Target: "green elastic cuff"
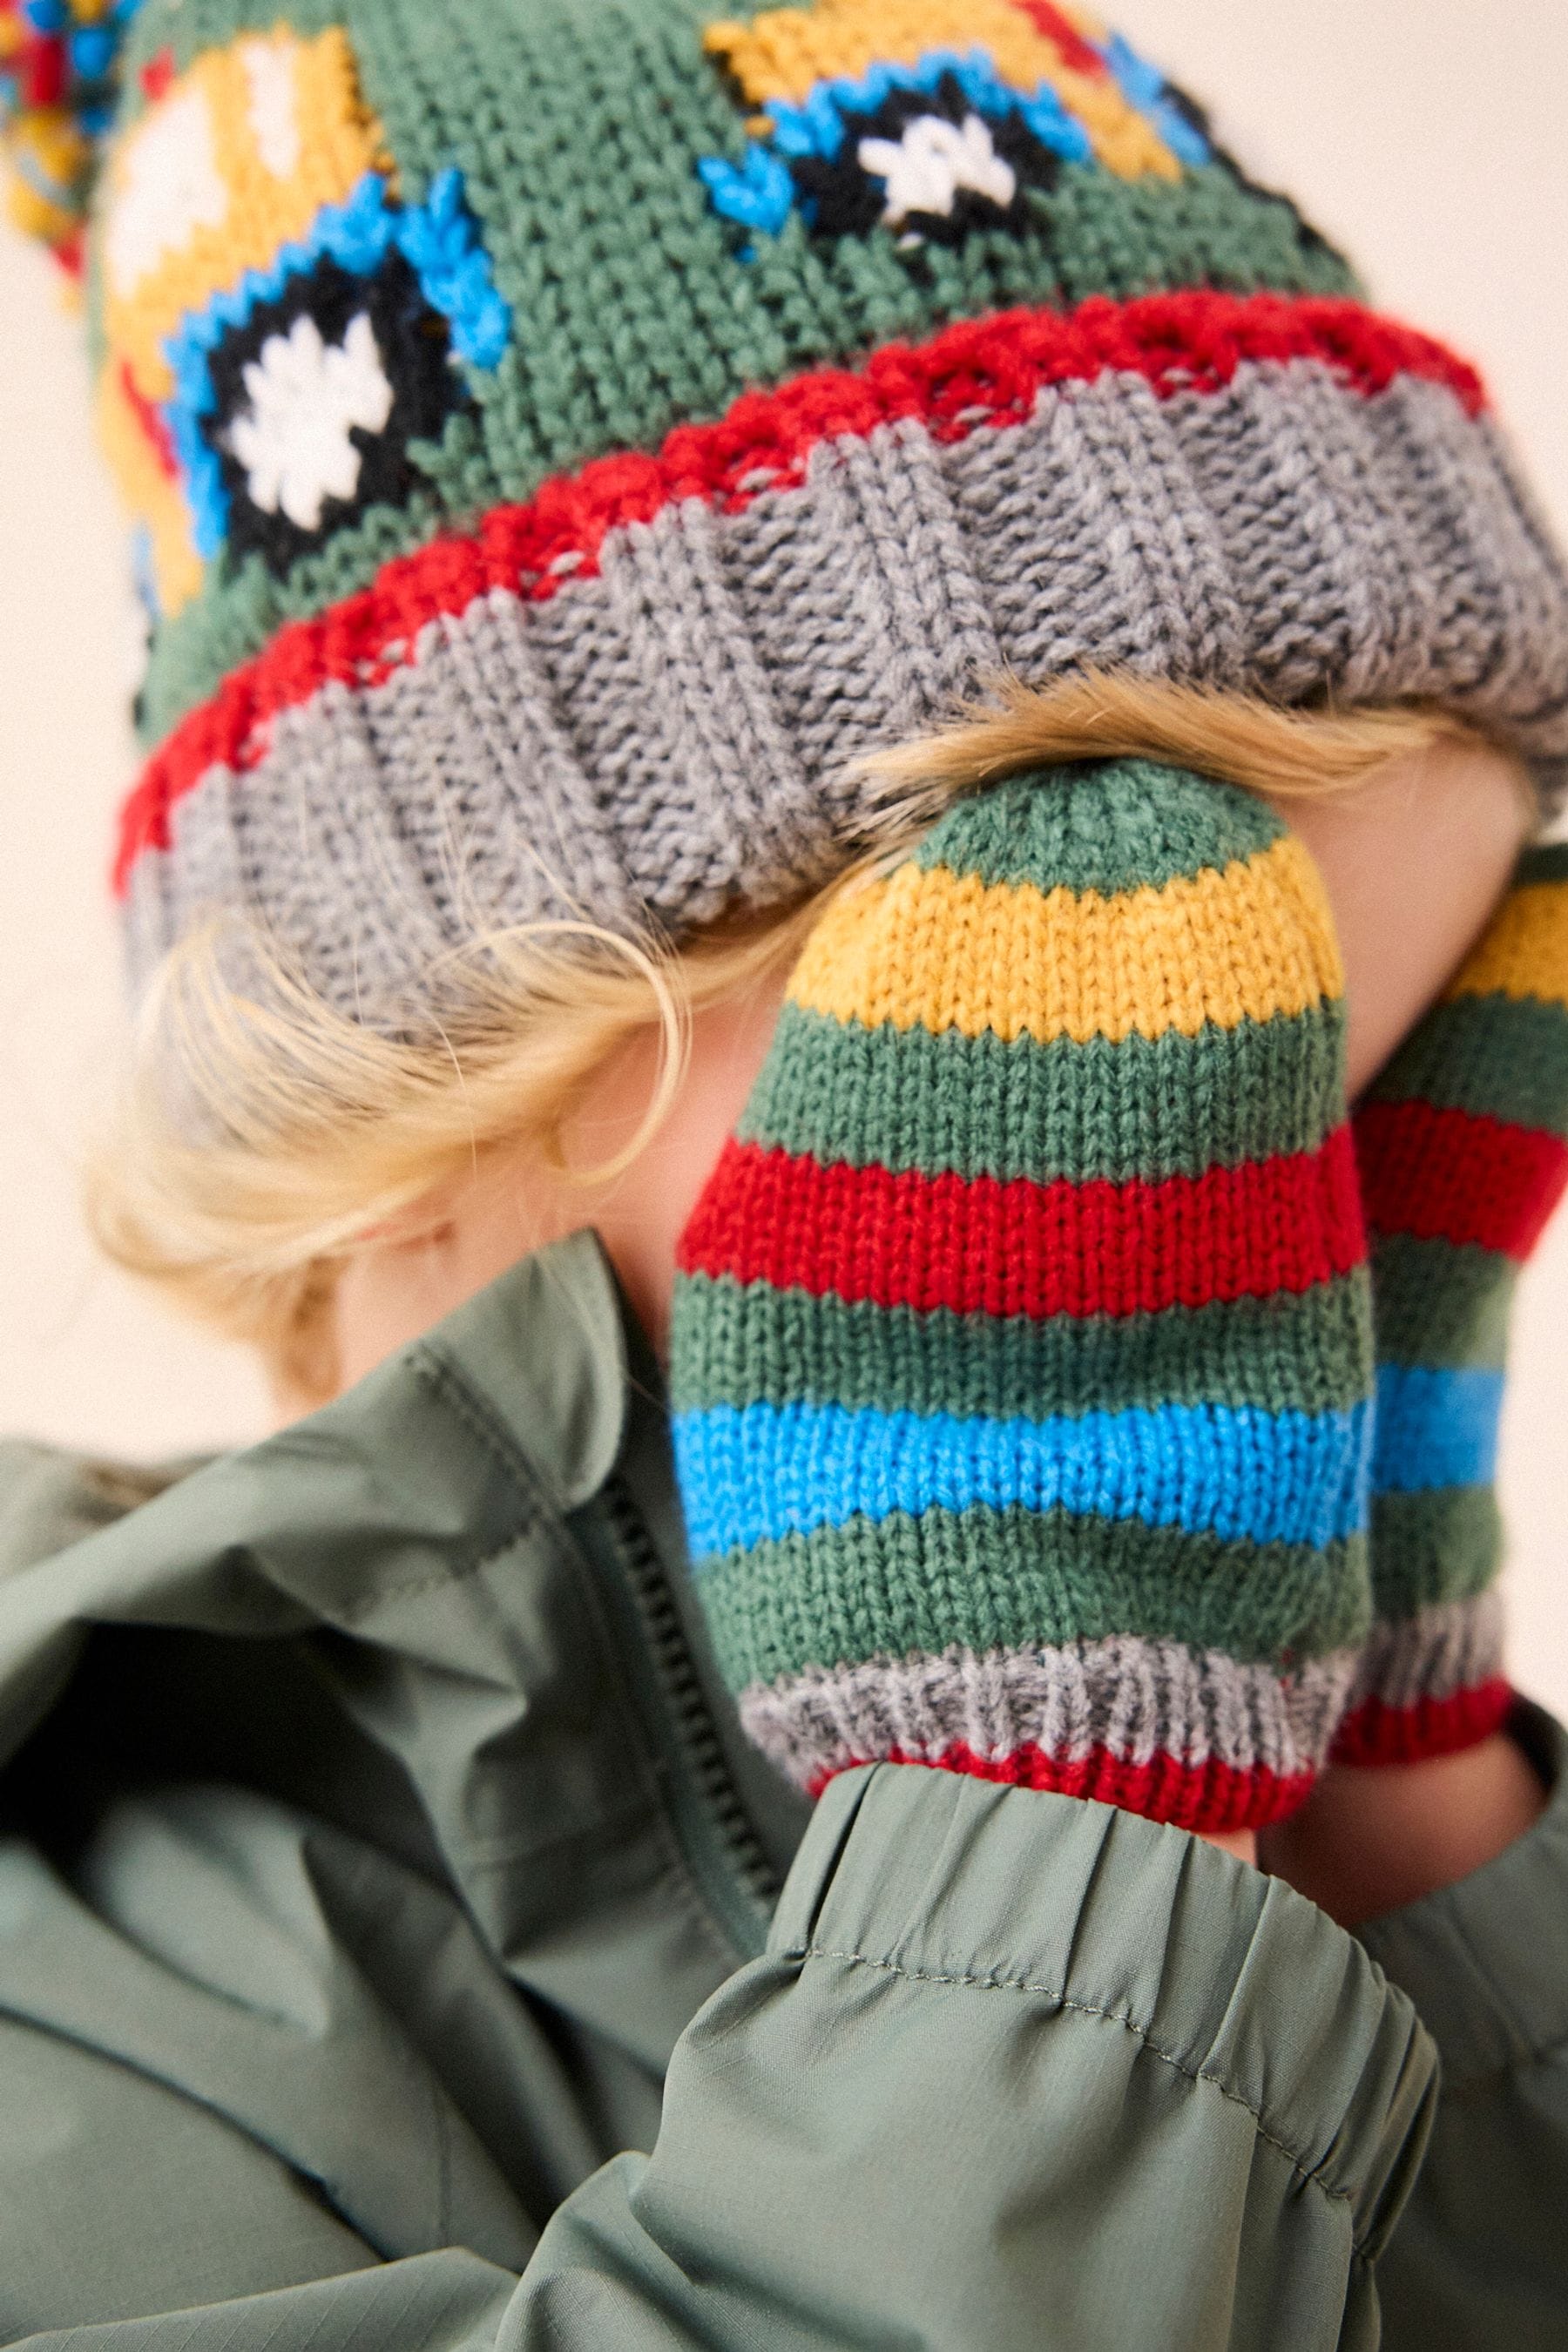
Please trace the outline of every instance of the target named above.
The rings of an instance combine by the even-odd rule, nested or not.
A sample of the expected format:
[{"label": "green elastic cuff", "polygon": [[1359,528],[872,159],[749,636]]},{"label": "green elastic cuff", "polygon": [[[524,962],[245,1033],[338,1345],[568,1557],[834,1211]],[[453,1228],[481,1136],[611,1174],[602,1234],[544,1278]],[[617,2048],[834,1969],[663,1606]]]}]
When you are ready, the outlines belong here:
[{"label": "green elastic cuff", "polygon": [[[961,2036],[1006,2000],[1017,2005],[1014,2065],[1028,2071],[1033,2035],[1053,2033],[1058,2097],[1072,2106],[1063,2074],[1126,2065],[1129,2038],[1167,2087],[1173,2076],[1251,2115],[1259,2132],[1291,2161],[1300,2183],[1350,2200],[1356,2247],[1374,2255],[1419,2160],[1435,2087],[1434,2055],[1413,2007],[1386,1983],[1354,1941],[1302,1896],[1206,1843],[1114,1808],[910,1766],[883,1766],[841,1774],[822,1797],[776,1913],[768,1950],[845,1972],[847,1999],[868,2002],[879,1982],[927,1990],[931,2030]],[[1216,2137],[1238,2120],[1215,2109]]]}]

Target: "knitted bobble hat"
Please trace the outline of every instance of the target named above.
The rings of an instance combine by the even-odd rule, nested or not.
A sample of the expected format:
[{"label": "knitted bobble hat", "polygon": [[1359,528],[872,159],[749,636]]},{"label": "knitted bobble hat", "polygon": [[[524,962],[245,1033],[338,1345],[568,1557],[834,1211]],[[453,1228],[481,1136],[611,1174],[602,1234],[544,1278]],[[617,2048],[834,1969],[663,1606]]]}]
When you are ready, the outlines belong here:
[{"label": "knitted bobble hat", "polygon": [[841,896],[805,948],[764,1071],[682,1238],[671,1334],[675,1447],[698,1587],[721,1665],[752,1738],[808,1790],[857,1761],[905,1760],[1100,1799],[1198,1829],[1258,1825],[1301,1801],[1341,1715],[1368,1612],[1365,1535],[1372,1360],[1364,1240],[1345,1104],[1340,967],[1322,888],[1303,848],[1258,801],[1171,770],[1133,762],[1023,778],[955,807],[891,877]]},{"label": "knitted bobble hat", "polygon": [[144,0],[128,33],[120,121],[99,182],[87,276],[102,432],[133,509],[153,649],[139,710],[148,760],[123,814],[116,869],[137,974],[214,913],[248,917],[332,1006],[405,1033],[430,1020],[442,958],[490,928],[564,915],[679,935],[737,902],[778,903],[837,872],[869,823],[858,754],[924,730],[993,672],[1039,682],[1093,663],[1300,700],[1439,697],[1499,730],[1547,772],[1568,756],[1568,593],[1562,567],[1501,447],[1475,373],[1438,345],[1364,308],[1350,268],[1286,200],[1258,188],[1216,144],[1200,109],[1084,11],[1048,0],[819,0],[724,16],[700,0]]}]

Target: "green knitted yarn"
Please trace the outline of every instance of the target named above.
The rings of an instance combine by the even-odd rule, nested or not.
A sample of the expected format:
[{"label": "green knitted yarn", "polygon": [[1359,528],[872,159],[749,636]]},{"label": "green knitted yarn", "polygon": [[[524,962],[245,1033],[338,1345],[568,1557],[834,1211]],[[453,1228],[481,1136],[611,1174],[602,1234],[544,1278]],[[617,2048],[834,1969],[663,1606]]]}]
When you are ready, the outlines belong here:
[{"label": "green knitted yarn", "polygon": [[[1259,194],[1220,163],[1191,165],[1178,182],[1121,179],[1095,166],[1067,163],[1052,190],[1030,192],[1028,226],[910,253],[891,236],[816,240],[799,218],[750,246],[712,207],[697,170],[701,158],[742,158],[748,121],[700,42],[715,11],[705,0],[312,0],[288,12],[296,33],[346,27],[365,101],[384,129],[403,202],[422,203],[438,174],[455,166],[515,331],[498,365],[474,373],[471,407],[410,452],[418,477],[405,496],[345,524],[279,578],[254,555],[239,554],[160,628],[140,710],[144,737],[155,741],[288,620],[309,616],[366,585],[386,561],[608,451],[655,449],[679,421],[721,417],[741,394],[993,310],[1201,286],[1238,292],[1346,293],[1352,275],[1282,200]],[[266,0],[147,0],[132,38],[127,121],[137,117],[139,78],[156,60],[182,72],[208,52],[278,20]],[[94,310],[102,308],[102,273],[93,268]]]},{"label": "green knitted yarn", "polygon": [[[824,1657],[866,1661],[1018,1652],[1033,1656],[1118,1641],[1131,1702],[1151,1664],[1136,1656],[1137,1644],[1178,1643],[1194,1654],[1275,1670],[1283,1653],[1316,1660],[1350,1651],[1366,1632],[1364,1542],[1337,1539],[1323,1547],[1256,1544],[1093,1517],[1058,1507],[953,1510],[937,1504],[922,1511],[760,1541],[704,1569],[699,1588],[721,1673],[742,1693],[820,1672]],[[1191,1727],[1171,1727],[1167,1733],[1194,1750]]]},{"label": "green knitted yarn", "polygon": [[1225,868],[1271,848],[1286,829],[1264,801],[1233,786],[1199,783],[1184,771],[1151,758],[1127,757],[1068,772],[1071,782],[1054,789],[1004,788],[956,800],[909,856],[917,869],[947,868],[988,886],[1027,884],[1039,890],[1107,895],[1161,888],[1174,879],[1216,870],[1216,810],[1224,815]]},{"label": "green knitted yarn", "polygon": [[1343,1003],[1321,886],[1300,846],[1259,800],[1151,762],[1128,761],[1018,778],[955,804],[896,872],[849,890],[826,914],[796,968],[766,1068],[681,1243],[670,1358],[678,1459],[700,1594],[721,1662],[755,1738],[810,1787],[856,1758],[897,1757],[1089,1793],[1200,1825],[1268,1818],[1300,1800],[1337,1717],[1367,1612],[1364,1537],[1372,1325],[1343,1091]]},{"label": "green knitted yarn", "polygon": [[[1472,1485],[1430,1492],[1381,1494],[1373,1497],[1372,1554],[1374,1564],[1375,1622],[1368,1662],[1376,1660],[1388,1635],[1418,1627],[1424,1613],[1437,1608],[1458,1608],[1489,1595],[1500,1559],[1502,1527],[1496,1494],[1490,1486]],[[1417,1751],[1400,1740],[1396,1755],[1369,1748],[1353,1717],[1342,1734],[1341,1753],[1349,1760],[1365,1762],[1412,1760]],[[1498,1669],[1495,1655],[1485,1661],[1489,1674]],[[1422,1695],[1418,1689],[1403,1706],[1415,1706]]]},{"label": "green knitted yarn", "polygon": [[1512,1701],[1502,1663],[1500,1612],[1492,1584],[1502,1555],[1502,1528],[1492,1486],[1510,1308],[1519,1269],[1568,1175],[1568,858],[1561,847],[1528,853],[1499,914],[1444,1000],[1400,1047],[1356,1117],[1357,1146],[1372,1231],[1379,1399],[1373,1526],[1373,1581],[1376,1620],[1339,1751],[1354,1763],[1404,1762],[1468,1746],[1495,1730]]},{"label": "green knitted yarn", "polygon": [[[875,838],[881,798],[864,755],[922,733],[997,673],[1037,685],[1098,667],[1305,704],[1336,697],[1447,698],[1545,761],[1554,758],[1568,593],[1522,511],[1475,371],[1430,339],[1352,299],[1350,272],[1286,199],[1259,189],[1216,143],[1200,109],[1071,0],[809,0],[721,20],[705,0],[325,0],[280,17],[268,0],[145,0],[97,198],[90,284],[103,439],[131,505],[153,645],[139,714],[150,751],[120,812],[114,868],[133,992],[214,916],[259,930],[319,1000],[361,1026],[432,1041],[474,1021],[472,948],[508,930],[563,919],[681,941],[736,907],[780,906],[825,881]],[[1179,1170],[1191,1142],[1119,1110],[1112,1129],[1069,1121],[1079,1162]],[[1255,1106],[1238,1039],[1208,1072],[1148,1069],[1152,1084],[1235,1087],[1234,1160]]]},{"label": "green knitted yarn", "polygon": [[1314,1150],[1336,1120],[1333,1080],[1339,1015],[1328,1007],[1276,1022],[1123,1039],[1059,1040],[1039,1050],[1022,1082],[1018,1058],[994,1035],[862,1027],[786,1004],[780,1031],[803,1033],[764,1069],[737,1130],[743,1139],[793,1151],[818,1149],[855,1165],[950,1170],[959,1175],[1119,1181],[1198,1173],[1217,1161],[1233,1166],[1279,1150]]},{"label": "green knitted yarn", "polygon": [[[1374,1087],[1375,1098],[1386,1101],[1407,1099],[1532,1129],[1549,1131],[1560,1121],[1563,1096],[1563,1010],[1555,1003],[1496,993],[1449,999],[1400,1046],[1395,1059]],[[1417,1278],[1411,1286],[1417,1294],[1426,1286]]]},{"label": "green knitted yarn", "polygon": [[[828,1396],[844,1406],[1024,1418],[1203,1402],[1317,1413],[1352,1407],[1364,1388],[1371,1331],[1366,1284],[1352,1276],[1308,1290],[1135,1316],[1035,1318],[895,1307],[688,1275],[677,1389],[684,1406],[807,1403]],[[685,1334],[700,1323],[701,1351],[686,1348]]]},{"label": "green knitted yarn", "polygon": [[1379,1237],[1374,1253],[1377,1340],[1380,1356],[1390,1362],[1454,1368],[1468,1366],[1501,1370],[1505,1362],[1517,1269],[1490,1250],[1442,1238],[1392,1233]]}]

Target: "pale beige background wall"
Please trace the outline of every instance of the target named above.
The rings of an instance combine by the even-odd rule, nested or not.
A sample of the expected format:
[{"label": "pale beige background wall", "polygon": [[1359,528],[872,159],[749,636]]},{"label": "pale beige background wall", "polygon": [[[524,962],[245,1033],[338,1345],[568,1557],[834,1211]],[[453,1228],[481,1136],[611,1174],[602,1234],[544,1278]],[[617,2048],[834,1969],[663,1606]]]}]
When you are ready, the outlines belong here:
[{"label": "pale beige background wall", "polygon": [[[93,1262],[74,1206],[75,1167],[88,1111],[111,1078],[120,1052],[114,950],[102,881],[111,806],[131,763],[121,716],[132,639],[121,588],[121,546],[110,499],[91,451],[77,323],[53,303],[44,264],[0,233],[0,1425],[75,1444],[145,1452],[239,1439],[260,1425],[261,1394],[247,1365],[186,1332]],[[1126,31],[1212,102],[1247,162],[1299,191],[1322,224],[1357,253],[1383,301],[1455,341],[1481,362],[1561,530],[1568,527],[1568,0],[1309,0],[1287,11],[1249,0],[1123,0],[1114,13]],[[1562,1218],[1524,1286],[1504,1451],[1517,1666],[1521,1681],[1568,1707],[1568,1216]]]}]

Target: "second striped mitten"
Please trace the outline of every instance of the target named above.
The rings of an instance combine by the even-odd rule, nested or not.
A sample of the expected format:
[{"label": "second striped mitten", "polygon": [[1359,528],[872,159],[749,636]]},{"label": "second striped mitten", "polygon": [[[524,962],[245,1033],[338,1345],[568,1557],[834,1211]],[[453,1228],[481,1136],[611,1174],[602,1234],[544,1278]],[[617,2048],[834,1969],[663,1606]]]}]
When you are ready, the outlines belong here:
[{"label": "second striped mitten", "polygon": [[1345,1104],[1340,963],[1321,883],[1305,852],[1259,801],[1179,772],[1131,761],[1026,776],[956,804],[898,870],[841,897],[806,945],[762,1078],[683,1237],[671,1346],[678,1464],[700,1594],[751,1735],[808,1790],[855,1761],[899,1759],[1095,1797],[1198,1829],[1242,1828],[1279,1816],[1304,1798],[1339,1717],[1369,1612],[1364,1538],[1372,1361],[1363,1231]]},{"label": "second striped mitten", "polygon": [[1495,1580],[1502,1545],[1493,1480],[1510,1307],[1517,1269],[1531,1251],[1568,1175],[1568,848],[1527,852],[1508,898],[1446,996],[1398,1051],[1355,1117],[1356,1146],[1372,1240],[1379,1381],[1372,1544],[1375,1624],[1335,1754],[1350,1763],[1404,1762],[1469,1746],[1497,1728],[1511,1706]]}]

